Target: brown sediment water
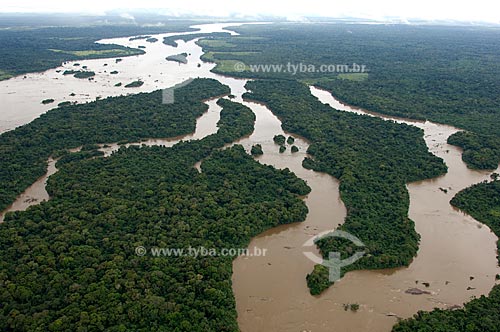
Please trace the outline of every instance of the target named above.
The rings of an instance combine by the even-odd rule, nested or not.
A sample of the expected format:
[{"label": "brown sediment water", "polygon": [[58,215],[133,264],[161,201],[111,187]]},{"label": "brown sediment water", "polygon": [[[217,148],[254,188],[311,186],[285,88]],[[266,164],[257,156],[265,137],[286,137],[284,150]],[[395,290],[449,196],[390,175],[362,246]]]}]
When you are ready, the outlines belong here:
[{"label": "brown sediment water", "polygon": [[[83,60],[78,62],[97,73],[93,82],[62,75],[62,70],[75,68],[72,61],[44,73],[30,74],[0,82],[0,102],[7,107],[0,113],[0,132],[25,124],[54,106],[40,105],[41,99],[54,98],[57,104],[62,101],[85,102],[96,98],[149,91],[172,86],[194,76],[215,78],[231,87],[231,93],[257,115],[254,134],[235,142],[243,145],[248,152],[253,144],[261,144],[265,153],[256,160],[282,169],[288,168],[307,182],[313,191],[304,199],[310,211],[305,222],[276,227],[251,240],[250,247],[267,248],[266,257],[238,257],[233,264],[233,287],[238,313],[238,322],[242,332],[265,331],[389,331],[399,317],[408,317],[420,310],[459,305],[475,296],[486,294],[494,284],[495,273],[499,273],[496,260],[496,238],[489,229],[449,205],[449,200],[461,189],[487,179],[490,173],[469,170],[461,160],[461,150],[446,143],[447,137],[459,129],[427,122],[413,122],[401,119],[394,119],[422,128],[430,151],[445,160],[449,168],[448,175],[407,185],[410,195],[410,216],[422,238],[418,255],[408,268],[372,271],[352,271],[319,297],[310,296],[304,277],[313,269],[314,263],[304,256],[305,251],[317,252],[315,248],[302,246],[306,241],[320,232],[333,229],[345,219],[346,210],[339,196],[338,181],[329,175],[306,170],[301,166],[309,143],[296,135],[295,144],[300,152],[291,153],[289,144],[285,153],[280,154],[272,139],[275,134],[291,135],[283,132],[278,118],[264,105],[242,100],[246,80],[221,76],[209,72],[215,65],[201,62],[202,49],[193,42],[181,42],[177,48],[157,43],[147,44],[144,55],[123,58],[122,62],[116,63],[114,59]],[[198,119],[195,134],[167,139],[152,139],[138,144],[171,146],[181,139],[199,139],[215,132],[220,110],[213,100],[209,100],[209,111]],[[22,210],[48,197],[45,188],[46,177],[39,180],[13,204],[12,209]],[[312,93],[322,101],[337,109],[362,114],[367,112],[340,103],[327,92],[311,87]],[[188,64],[182,65],[166,61],[165,56],[188,52]],[[101,42],[137,47],[141,41],[129,41],[128,37],[106,40]],[[140,88],[129,89],[114,86],[116,82],[128,83],[139,78],[146,83]],[[236,24],[200,25],[202,32],[224,31],[224,27]],[[431,293],[421,295],[405,294],[406,290],[415,287]],[[358,312],[345,311],[343,304],[358,303],[360,308]],[[119,147],[115,143],[104,149],[107,155]],[[48,175],[55,171],[54,162],[50,162]],[[108,73],[114,70],[119,71],[115,76]],[[154,36],[159,39],[170,34]],[[440,188],[448,190],[447,195]]]},{"label": "brown sediment water", "polygon": [[178,137],[149,139],[139,142],[123,144],[112,143],[106,144],[100,144],[101,148],[99,150],[104,152],[106,157],[110,155],[121,147],[138,146],[161,146],[170,147],[181,141],[198,140],[217,132],[218,128],[216,123],[219,121],[221,108],[217,103],[218,98],[212,99],[205,102],[208,106],[208,110],[197,119],[196,124],[196,128],[194,133]]},{"label": "brown sediment water", "polygon": [[[448,201],[461,189],[489,178],[490,172],[469,171],[461,159],[461,150],[446,143],[447,137],[459,129],[427,122],[415,122],[391,119],[420,127],[424,130],[426,142],[431,152],[444,159],[449,168],[449,173],[440,178],[408,184],[411,204],[409,214],[416,224],[416,230],[422,237],[418,255],[408,268],[351,272],[320,296],[314,297],[310,295],[305,282],[305,276],[312,271],[313,263],[302,254],[312,248],[303,248],[302,244],[314,235],[336,227],[345,217],[345,208],[339,197],[337,181],[325,174],[319,182],[309,178],[292,159],[285,163],[300,177],[307,180],[313,191],[306,199],[310,212],[305,222],[291,225],[277,227],[254,238],[250,244],[250,249],[255,247],[268,249],[266,257],[239,257],[234,262],[233,288],[237,304],[239,325],[243,332],[269,331],[390,331],[398,317],[410,317],[419,310],[431,310],[435,307],[446,308],[469,301],[471,297],[487,294],[495,283],[495,276],[498,271],[496,257],[496,237],[489,229],[472,218],[452,208]],[[339,110],[364,114],[369,113],[339,103],[327,92],[311,87],[312,93],[322,101]],[[255,126],[260,136],[272,136],[279,128],[270,129],[269,120],[267,125]],[[269,163],[281,168],[281,156],[268,156],[265,150],[262,162]],[[356,303],[361,306],[357,312],[346,311],[343,304]],[[431,294],[413,295],[404,292],[411,288],[418,288]],[[269,112],[264,106],[258,105],[258,112]],[[449,190],[446,195],[440,188]]]},{"label": "brown sediment water", "polygon": [[[191,78],[213,76],[210,72],[214,65],[201,62],[202,49],[193,41],[187,42],[180,41],[177,48],[165,45],[160,42],[147,44],[144,55],[121,58],[120,63],[114,58],[85,60],[66,62],[62,66],[39,73],[31,73],[0,82],[0,101],[2,108],[0,115],[0,133],[7,131],[28,123],[42,114],[55,107],[61,102],[83,103],[92,101],[99,97],[108,97],[143,92],[148,92],[163,88],[167,88]],[[216,124],[219,118],[220,107],[216,103],[217,98],[205,102],[210,108],[197,120],[196,131],[192,134],[180,137],[151,139],[126,145],[154,145],[171,146],[182,140],[199,139],[217,131]],[[57,172],[54,159],[49,158],[47,173],[29,187],[6,209],[0,213],[0,222],[3,222],[5,214],[12,211],[21,211],[50,198],[45,188],[47,178]],[[200,31],[161,34],[154,36],[161,40],[167,36],[197,33],[223,32],[236,33],[224,29],[223,27],[239,25],[239,23],[228,23],[224,24],[208,24],[192,26]],[[84,80],[75,78],[70,75],[63,75],[63,71],[82,67],[87,65],[87,70],[97,72],[93,80]],[[138,47],[141,40],[131,41],[128,37],[102,40],[98,43],[109,44],[118,44],[123,46]],[[165,56],[188,52],[188,64],[181,65],[165,60]],[[121,146],[115,143],[101,144],[101,149],[107,157]],[[123,85],[138,79],[143,80],[145,84],[138,88],[124,88]],[[41,100],[49,98],[55,99],[54,104],[42,105]],[[121,87],[113,86],[119,82],[124,83]],[[81,67],[75,67],[74,63],[79,63]],[[118,74],[109,74],[113,71],[118,71]]]},{"label": "brown sediment water", "polygon": [[41,177],[21,194],[17,198],[9,207],[0,213],[0,223],[4,221],[5,214],[9,212],[20,211],[25,211],[28,207],[39,204],[43,201],[49,200],[49,195],[47,192],[46,187],[47,179],[52,175],[57,172],[56,164],[56,160],[49,158],[47,162],[47,173]]},{"label": "brown sediment water", "polygon": [[[160,40],[155,43],[146,43],[142,40],[129,41],[130,37],[99,40],[100,44],[115,44],[136,48],[144,43],[146,54],[121,58],[121,62],[116,62],[116,58],[69,61],[59,67],[39,73],[31,73],[0,81],[0,103],[2,107],[0,118],[0,133],[13,129],[18,126],[28,123],[50,109],[57,107],[58,103],[68,101],[74,103],[83,103],[92,101],[99,97],[116,96],[142,92],[150,92],[158,89],[167,88],[191,78],[206,76],[215,65],[208,63],[203,63],[200,59],[202,52],[201,48],[192,41],[188,42],[178,41],[179,46],[175,48],[162,43],[164,37],[197,33],[226,32],[235,33],[224,29],[224,27],[239,25],[242,23],[207,24],[192,26],[200,30],[183,33],[170,33],[154,35]],[[97,74],[92,80],[75,78],[71,75],[63,75],[64,70],[78,70],[86,65],[88,71],[93,71]],[[186,52],[188,56],[188,64],[180,64],[165,60],[167,56]],[[138,80],[145,82],[141,87],[133,88],[124,88],[126,84]],[[46,99],[54,99],[55,103],[44,105],[40,102]],[[121,87],[115,87],[116,83],[122,83]],[[117,70],[117,74],[110,73]],[[79,67],[73,66],[78,63]]]},{"label": "brown sediment water", "polygon": [[[196,129],[193,134],[177,137],[161,139],[150,139],[134,143],[129,143],[121,145],[116,143],[104,144],[100,144],[100,151],[104,152],[106,158],[121,147],[138,146],[161,146],[170,147],[183,140],[194,140],[201,139],[211,134],[216,133],[218,129],[217,124],[220,117],[221,107],[216,104],[218,98],[205,101],[208,106],[208,110],[197,119]],[[40,203],[46,201],[50,198],[46,189],[47,179],[58,171],[56,164],[57,161],[50,157],[47,162],[47,173],[41,177],[29,187],[20,195],[16,199],[9,207],[0,213],[0,223],[4,221],[5,214],[9,212],[20,211],[24,211],[29,207]],[[75,152],[79,151],[81,147],[69,150]],[[199,169],[199,165],[193,165]]]}]

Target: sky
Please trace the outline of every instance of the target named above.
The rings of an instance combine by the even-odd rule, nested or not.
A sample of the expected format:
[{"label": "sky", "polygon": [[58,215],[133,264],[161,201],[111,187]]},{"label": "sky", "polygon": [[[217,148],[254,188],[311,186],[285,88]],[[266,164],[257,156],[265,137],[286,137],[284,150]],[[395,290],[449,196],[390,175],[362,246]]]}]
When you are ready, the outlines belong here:
[{"label": "sky", "polygon": [[123,12],[131,12],[135,9],[153,9],[157,12],[171,15],[194,14],[211,16],[268,15],[286,17],[293,20],[306,16],[341,17],[354,17],[380,20],[390,17],[397,17],[403,21],[407,19],[452,20],[469,22],[482,21],[480,22],[500,23],[500,0],[480,0],[468,1],[446,0],[321,0],[287,0],[283,1],[261,0],[240,1],[236,0],[138,0],[89,0],[81,1],[59,0],[0,0],[0,12],[82,12],[102,15],[108,11],[119,9]]}]

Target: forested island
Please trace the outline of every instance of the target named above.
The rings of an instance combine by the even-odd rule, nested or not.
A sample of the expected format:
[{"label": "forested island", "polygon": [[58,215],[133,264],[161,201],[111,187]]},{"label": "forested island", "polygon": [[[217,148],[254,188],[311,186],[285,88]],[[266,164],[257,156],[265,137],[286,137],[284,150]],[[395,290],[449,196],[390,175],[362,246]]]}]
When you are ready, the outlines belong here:
[{"label": "forested island", "polygon": [[14,76],[27,73],[47,70],[61,65],[63,62],[84,59],[108,58],[129,56],[143,54],[143,50],[114,45],[94,43],[103,38],[123,37],[140,34],[148,33],[150,34],[190,30],[191,22],[177,21],[161,26],[140,26],[133,24],[87,26],[75,27],[36,27],[28,29],[22,28],[0,29],[0,80],[7,79]]},{"label": "forested island", "polygon": [[207,110],[207,105],[200,101],[229,93],[229,88],[212,79],[196,79],[188,85],[175,91],[175,103],[166,105],[161,103],[162,91],[146,94],[142,93],[125,97],[113,97],[86,104],[74,105],[53,109],[31,123],[0,135],[0,167],[4,170],[0,174],[1,187],[0,192],[0,210],[4,209],[24,190],[46,172],[47,160],[57,150],[76,148],[85,144],[98,143],[109,143],[123,141],[136,142],[143,139],[172,137],[189,134],[195,130],[196,118]]},{"label": "forested island", "polygon": [[136,80],[136,81],[131,82],[125,85],[125,88],[134,88],[141,87],[144,83],[144,82],[140,80]]},{"label": "forested island", "polygon": [[[340,180],[340,193],[348,211],[345,223],[338,228],[357,236],[366,246],[366,255],[356,263],[345,268],[343,272],[355,269],[375,269],[404,266],[409,264],[418,250],[419,237],[414,228],[414,223],[408,217],[409,198],[405,185],[410,182],[431,178],[445,173],[447,168],[443,161],[429,152],[423,138],[423,131],[414,127],[370,117],[337,111],[322,103],[311,94],[307,85],[292,80],[258,80],[249,82],[246,87],[252,93],[246,93],[243,97],[264,103],[282,120],[284,130],[303,136],[312,142],[307,152],[315,159],[306,158],[303,163],[304,167],[329,174]],[[316,242],[326,259],[329,252],[340,252],[342,260],[351,256],[353,249],[350,241],[329,238]],[[307,279],[312,294],[318,294],[328,286],[328,273],[322,273],[325,269],[317,267]],[[284,136],[275,136],[274,140],[279,144],[284,144]]]},{"label": "forested island", "polygon": [[167,55],[166,60],[169,61],[177,62],[183,64],[187,64],[188,62],[187,58],[188,54],[186,53],[181,53],[179,54],[168,56]]},{"label": "forested island", "polygon": [[[1,292],[0,329],[5,330],[32,331],[40,328],[53,331],[77,329],[119,331],[162,329],[172,331],[238,331],[234,299],[231,288],[231,270],[232,256],[180,257],[161,257],[137,256],[136,246],[226,248],[245,248],[252,237],[273,226],[303,220],[308,211],[299,196],[309,193],[307,185],[287,170],[280,171],[257,163],[239,145],[219,152],[222,146],[252,132],[255,115],[243,105],[222,99],[218,104],[223,108],[219,122],[219,132],[198,141],[182,142],[172,148],[154,147],[133,147],[121,149],[110,157],[64,163],[58,173],[49,179],[48,190],[52,199],[26,211],[9,214],[6,222],[0,225],[0,246],[8,249],[0,251],[0,282],[5,290]],[[192,118],[192,104],[178,105],[179,118]],[[119,109],[123,102],[131,103],[130,96],[106,99],[108,107],[114,105]],[[185,97],[192,101],[203,99],[196,88],[194,96],[185,90]],[[142,101],[156,102],[157,93],[140,95]],[[203,158],[201,174],[192,166]],[[154,119],[157,115],[152,109],[143,117]],[[53,117],[60,117],[62,112],[53,112]]]},{"label": "forested island", "polygon": [[95,72],[91,71],[79,71],[73,75],[75,78],[84,79],[90,78],[95,76]]},{"label": "forested island", "polygon": [[[56,158],[59,172],[49,178],[47,189],[52,198],[23,212],[8,213],[0,227],[0,327],[1,331],[68,330],[148,331],[239,331],[231,278],[233,257],[157,257],[137,255],[135,248],[167,247],[246,248],[251,238],[275,226],[305,220],[308,211],[303,198],[311,189],[287,169],[281,171],[257,162],[264,152],[261,143],[252,143],[249,155],[240,144],[223,149],[227,145],[253,132],[256,116],[248,107],[223,97],[216,102],[222,108],[217,133],[198,140],[177,143],[172,148],[139,146],[123,147],[106,159],[99,146],[108,143],[124,143],[187,135],[195,131],[197,118],[209,109],[203,101],[231,94],[230,88],[213,79],[198,78],[175,92],[175,104],[162,104],[162,91],[109,98],[76,105],[63,99],[55,108],[28,124],[0,135],[0,210],[6,209],[24,190],[46,172],[48,157]],[[245,25],[233,28],[241,35],[222,33],[165,36],[163,43],[178,48],[177,40],[196,41],[205,51],[202,60],[215,63],[214,73],[254,79],[246,84],[245,99],[266,104],[280,120],[285,131],[304,137],[310,144],[303,167],[339,178],[341,197],[347,209],[347,217],[339,228],[356,236],[364,243],[365,257],[341,271],[408,266],[417,253],[420,238],[408,216],[409,198],[406,183],[442,176],[448,170],[443,161],[429,152],[420,129],[403,124],[337,111],[310,95],[311,84],[327,90],[340,100],[379,113],[453,125],[462,129],[447,140],[463,149],[463,161],[472,169],[495,170],[500,160],[500,103],[498,98],[500,66],[500,33],[494,28],[428,26],[278,23],[270,25]],[[166,25],[135,25],[0,29],[0,80],[21,74],[48,69],[67,61],[144,54],[141,49],[94,43],[101,38],[137,36],[128,40],[155,43],[154,33],[190,30],[191,23],[182,21]],[[422,331],[499,331],[500,286],[496,286],[488,296],[473,300],[462,309],[422,312],[395,325],[393,332]],[[500,237],[500,187],[498,179],[463,190],[450,203],[484,224]],[[369,69],[364,73],[259,71],[250,66],[260,64],[300,63],[307,60],[311,65],[357,63]],[[331,286],[326,266],[316,265],[306,278],[311,295],[318,295]],[[337,250],[343,259],[352,255],[353,245],[347,241],[329,238],[316,242],[323,256]],[[300,151],[293,136],[275,135],[273,140],[279,153]],[[77,63],[61,74],[90,80],[96,73]],[[112,82],[115,87],[137,88],[150,81]],[[187,52],[165,58],[169,61],[186,62]],[[358,304],[343,305],[354,312],[361,308]],[[56,102],[50,97],[40,102],[47,105]],[[77,153],[68,150],[81,147]]]},{"label": "forested island", "polygon": [[[203,60],[217,63],[215,72],[227,75],[250,78],[276,78],[300,80],[330,91],[336,98],[349,104],[380,113],[453,125],[481,136],[475,143],[474,149],[463,157],[472,168],[494,169],[498,166],[500,151],[500,100],[497,96],[500,88],[500,83],[497,78],[500,73],[500,30],[480,27],[389,25],[339,24],[301,24],[281,23],[270,25],[243,25],[233,29],[242,35],[221,37],[199,41],[205,52]],[[325,64],[347,64],[347,72],[326,72],[318,69]],[[314,71],[288,71],[287,64],[296,65],[300,64],[316,66]],[[251,70],[251,66],[264,64],[284,66],[279,70]],[[357,72],[353,64],[366,66],[366,72]],[[244,63],[243,71],[234,69],[236,63]],[[460,144],[455,138],[450,144]]]},{"label": "forested island", "polygon": [[177,40],[181,40],[185,42],[186,42],[203,37],[206,38],[210,39],[216,37],[223,37],[230,36],[230,34],[228,33],[222,32],[219,32],[215,33],[197,33],[186,35],[177,35],[166,37],[164,37],[163,43],[170,46],[177,47],[178,45],[176,41]]}]

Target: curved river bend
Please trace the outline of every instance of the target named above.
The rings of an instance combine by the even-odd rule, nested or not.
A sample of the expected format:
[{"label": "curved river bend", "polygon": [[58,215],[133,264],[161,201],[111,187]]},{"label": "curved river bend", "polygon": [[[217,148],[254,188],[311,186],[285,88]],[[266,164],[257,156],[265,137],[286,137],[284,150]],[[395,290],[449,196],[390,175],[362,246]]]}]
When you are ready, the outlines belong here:
[{"label": "curved river bend", "polygon": [[[266,257],[238,257],[233,264],[233,287],[239,316],[238,321],[242,332],[265,331],[389,331],[399,317],[408,317],[420,310],[459,305],[475,296],[487,294],[494,284],[494,277],[498,271],[496,257],[496,238],[487,227],[451,207],[449,201],[455,193],[468,186],[488,179],[489,173],[469,170],[461,160],[461,150],[446,144],[447,137],[458,130],[448,126],[395,119],[424,129],[426,142],[431,152],[444,159],[449,168],[448,174],[439,178],[408,185],[411,200],[409,213],[421,235],[419,254],[408,268],[374,271],[353,271],[317,298],[310,296],[304,278],[312,269],[314,264],[303,255],[303,251],[315,251],[301,246],[305,241],[323,231],[333,229],[345,219],[346,210],[339,196],[338,181],[329,175],[304,169],[301,165],[309,142],[295,136],[300,152],[292,154],[289,147],[282,155],[271,139],[277,134],[291,135],[282,131],[280,121],[263,105],[241,100],[246,80],[223,77],[210,72],[215,65],[201,62],[202,49],[193,42],[180,42],[177,48],[158,43],[150,44],[140,40],[130,41],[128,37],[99,41],[133,47],[146,44],[145,55],[124,58],[117,64],[114,59],[82,60],[77,62],[96,72],[95,80],[90,81],[62,75],[62,71],[73,68],[74,62],[68,62],[61,67],[0,82],[0,99],[5,108],[0,116],[0,133],[29,122],[52,107],[40,104],[42,99],[53,98],[58,103],[63,101],[84,102],[100,97],[151,91],[172,86],[192,77],[204,77],[215,78],[231,87],[232,94],[255,112],[257,118],[253,135],[236,142],[245,146],[248,151],[253,144],[261,144],[265,154],[258,161],[280,168],[288,168],[308,183],[313,191],[304,199],[310,211],[305,222],[276,227],[251,240],[250,247],[268,248]],[[220,109],[211,99],[208,112],[198,119],[195,133],[181,138],[148,140],[145,144],[170,146],[182,139],[198,139],[215,132]],[[21,210],[48,198],[45,188],[46,177],[56,171],[54,161],[50,162],[48,175],[33,184],[12,206],[10,210]],[[341,104],[327,92],[311,87],[311,92],[322,101],[340,110],[364,114],[368,112]],[[189,54],[186,66],[166,61],[164,57],[185,52]],[[197,26],[203,32],[217,32],[232,24],[209,24]],[[139,78],[146,83],[140,88],[130,89],[114,86],[117,82],[128,83]],[[415,286],[431,293],[427,295],[409,295],[404,291]],[[344,310],[343,304],[360,303],[360,310],[355,313]],[[108,156],[118,145],[111,144],[104,150]],[[179,33],[156,35],[160,42],[163,37]],[[448,194],[443,193],[439,188],[448,188]],[[120,73],[114,75],[108,74],[115,70]],[[423,282],[431,284],[427,289]]]}]

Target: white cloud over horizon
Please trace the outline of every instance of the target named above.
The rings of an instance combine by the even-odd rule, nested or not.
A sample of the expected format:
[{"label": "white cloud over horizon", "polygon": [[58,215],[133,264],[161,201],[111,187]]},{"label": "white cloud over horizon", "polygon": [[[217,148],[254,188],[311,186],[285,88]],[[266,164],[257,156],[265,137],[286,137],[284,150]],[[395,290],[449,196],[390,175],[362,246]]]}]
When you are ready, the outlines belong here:
[{"label": "white cloud over horizon", "polygon": [[283,2],[274,2],[267,0],[255,0],[242,2],[226,0],[212,0],[208,1],[190,0],[139,0],[89,0],[82,2],[71,2],[67,0],[1,0],[0,7],[0,12],[12,12],[75,13],[81,12],[101,15],[109,11],[119,9],[126,12],[141,9],[156,9],[159,13],[174,15],[191,14],[207,16],[219,16],[223,17],[249,15],[247,16],[267,15],[297,18],[306,16],[341,17],[356,17],[380,20],[390,17],[399,18],[403,21],[409,19],[472,21],[479,21],[493,23],[500,23],[500,2],[496,0],[480,0],[463,2],[450,0],[413,0],[409,1],[393,0],[370,0],[330,1],[310,0],[306,1],[290,0]]}]

